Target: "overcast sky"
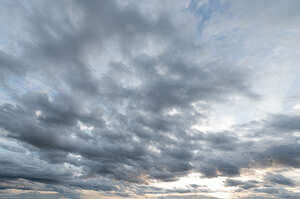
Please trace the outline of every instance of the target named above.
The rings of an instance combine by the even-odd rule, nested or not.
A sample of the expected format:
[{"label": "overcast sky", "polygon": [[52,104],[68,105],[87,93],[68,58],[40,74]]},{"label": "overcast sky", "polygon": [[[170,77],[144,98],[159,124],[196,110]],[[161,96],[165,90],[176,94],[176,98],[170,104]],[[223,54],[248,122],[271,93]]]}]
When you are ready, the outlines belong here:
[{"label": "overcast sky", "polygon": [[300,199],[300,1],[296,0],[75,0],[1,0],[0,6],[0,199],[119,199],[124,198],[159,199]]}]

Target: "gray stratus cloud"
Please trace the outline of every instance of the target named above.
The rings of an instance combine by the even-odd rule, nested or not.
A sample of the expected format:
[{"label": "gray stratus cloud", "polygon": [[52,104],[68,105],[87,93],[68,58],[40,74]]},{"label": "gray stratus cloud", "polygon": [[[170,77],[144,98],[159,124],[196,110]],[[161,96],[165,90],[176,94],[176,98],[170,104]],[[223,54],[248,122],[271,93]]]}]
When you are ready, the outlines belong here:
[{"label": "gray stratus cloud", "polygon": [[300,159],[300,155],[299,151],[300,145],[297,143],[289,142],[291,143],[280,145],[275,145],[267,149],[266,154],[271,158],[272,162],[276,163],[276,164],[288,166],[296,168],[299,168]]},{"label": "gray stratus cloud", "polygon": [[269,182],[282,185],[293,186],[294,186],[294,184],[293,180],[283,176],[279,174],[269,173],[266,176],[266,180],[271,181]]},{"label": "gray stratus cloud", "polygon": [[[299,130],[298,116],[275,115],[261,122],[261,132],[249,127],[246,133],[233,128],[229,129],[202,131],[196,128],[205,124],[213,112],[232,106],[240,101],[255,102],[264,99],[253,91],[252,75],[258,72],[250,67],[224,59],[221,55],[211,55],[211,46],[199,39],[199,27],[189,9],[179,2],[169,4],[173,9],[166,10],[160,3],[155,6],[155,12],[147,12],[143,6],[149,8],[146,2],[100,1],[57,1],[7,2],[3,4],[5,16],[11,18],[10,23],[0,34],[14,41],[17,48],[4,48],[1,43],[0,60],[0,91],[5,91],[0,96],[6,96],[0,102],[0,190],[14,189],[58,192],[48,197],[78,197],[77,190],[91,190],[124,196],[142,195],[155,193],[168,194],[191,194],[185,198],[199,198],[196,190],[181,189],[171,190],[146,186],[151,182],[170,182],[194,172],[201,173],[203,177],[213,178],[218,176],[233,177],[239,176],[243,169],[271,167],[273,163],[290,167],[299,168],[299,144],[285,136],[280,143],[275,140],[281,131],[294,132]],[[259,183],[252,181],[241,181],[227,180],[224,185],[237,187],[247,190],[253,190]],[[276,174],[265,178],[270,182],[281,185],[289,185],[285,178]],[[269,143],[257,139],[271,134],[257,135],[265,130],[275,136]],[[27,197],[35,198],[34,194],[29,193],[24,195],[11,195],[10,198]],[[183,23],[178,18],[190,20]],[[21,36],[10,32],[22,32]],[[178,16],[177,11],[183,14]],[[207,196],[201,198],[213,198]]]},{"label": "gray stratus cloud", "polygon": [[266,126],[272,129],[273,129],[273,133],[275,131],[279,133],[290,133],[295,132],[300,130],[300,126],[299,123],[300,119],[299,115],[295,115],[277,114],[273,114],[272,116],[271,114],[269,121],[268,121]]},{"label": "gray stratus cloud", "polygon": [[[192,171],[194,155],[193,148],[199,147],[191,143],[190,127],[196,122],[195,116],[204,117],[193,108],[193,103],[201,101],[211,101],[215,103],[230,99],[231,94],[251,98],[255,97],[247,82],[248,74],[240,68],[228,70],[229,64],[216,62],[196,63],[185,58],[181,51],[189,46],[189,40],[178,33],[176,25],[168,14],[160,14],[156,20],[150,20],[134,7],[122,7],[113,1],[64,2],[56,1],[52,3],[34,2],[30,5],[23,3],[15,5],[24,17],[29,29],[23,33],[33,41],[31,42],[21,40],[19,45],[25,51],[18,57],[13,59],[3,54],[4,60],[2,71],[24,68],[25,73],[21,75],[17,73],[7,73],[6,81],[10,81],[17,77],[31,82],[38,75],[42,92],[33,92],[30,87],[22,86],[26,89],[16,95],[11,103],[1,104],[0,123],[5,132],[5,137],[16,139],[45,163],[57,165],[67,163],[79,168],[82,178],[93,176],[101,176],[118,180],[138,183],[145,182],[144,175],[150,178],[166,181],[171,181]],[[71,171],[62,181],[63,175],[56,176],[57,172],[49,176],[41,171],[36,174],[29,170],[23,174],[20,163],[8,161],[7,166],[20,168],[20,172],[7,173],[12,178],[21,178],[38,182],[77,185],[84,189],[97,189],[90,183],[83,180],[78,184]],[[96,49],[101,56],[109,46],[109,41],[114,42],[128,62],[110,62],[105,65],[95,63],[89,64],[86,57]],[[153,56],[142,53],[134,53],[135,48],[144,45],[148,38],[153,38],[166,42],[166,49],[159,55]],[[222,161],[215,160],[220,163],[219,170],[230,175],[239,175],[238,168]],[[172,108],[177,108],[180,114],[170,115]],[[7,89],[15,88],[15,84],[8,84]],[[74,154],[81,158],[70,158],[70,154]],[[206,138],[213,143],[217,141],[212,138]],[[100,188],[98,189],[113,190],[113,188]],[[198,50],[193,45],[190,50]],[[94,72],[103,70],[99,75]],[[79,16],[73,16],[75,10]]]},{"label": "gray stratus cloud", "polygon": [[228,186],[232,187],[236,187],[236,186],[241,188],[244,189],[248,190],[249,189],[255,188],[260,184],[259,182],[254,180],[242,181],[238,180],[228,179],[225,181],[225,185]]},{"label": "gray stratus cloud", "polygon": [[[97,51],[101,51],[105,50],[105,42],[115,37],[121,48],[130,48],[134,44],[142,44],[144,36],[151,35],[165,38],[168,36],[176,37],[175,31],[168,17],[162,17],[153,22],[149,20],[136,10],[132,8],[122,9],[113,1],[102,1],[104,2],[91,1],[83,3],[79,1],[71,3],[57,1],[50,5],[39,3],[34,4],[28,8],[24,5],[22,12],[28,12],[27,19],[30,30],[29,37],[34,38],[34,43],[27,43],[23,46],[26,50],[24,59],[30,63],[30,65],[34,65],[36,70],[41,73],[45,73],[53,79],[60,80],[73,90],[91,94],[98,93],[98,82],[92,74],[90,65],[82,61],[83,56],[87,53],[85,49],[94,47]],[[69,12],[73,11],[72,9],[78,10],[78,14],[82,14],[78,22],[71,16]],[[58,14],[54,17],[50,17],[54,14]]]}]

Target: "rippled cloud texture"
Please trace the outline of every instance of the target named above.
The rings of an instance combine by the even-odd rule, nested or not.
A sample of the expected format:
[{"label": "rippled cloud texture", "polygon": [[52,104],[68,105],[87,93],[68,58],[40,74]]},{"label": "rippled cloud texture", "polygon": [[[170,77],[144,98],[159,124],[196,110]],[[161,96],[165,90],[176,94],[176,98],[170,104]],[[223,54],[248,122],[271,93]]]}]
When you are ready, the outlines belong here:
[{"label": "rippled cloud texture", "polygon": [[43,0],[21,1],[2,0],[0,6],[0,199],[118,199],[122,198],[189,199],[272,199],[300,199],[300,124],[300,0],[253,0],[249,1],[227,0],[129,0]]}]

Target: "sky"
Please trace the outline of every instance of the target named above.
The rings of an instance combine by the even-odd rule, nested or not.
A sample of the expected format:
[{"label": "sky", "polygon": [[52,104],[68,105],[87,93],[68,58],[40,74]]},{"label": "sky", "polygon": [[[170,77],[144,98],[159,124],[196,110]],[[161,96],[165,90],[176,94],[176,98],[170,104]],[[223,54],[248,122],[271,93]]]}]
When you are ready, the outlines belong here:
[{"label": "sky", "polygon": [[122,0],[33,0],[29,1],[15,0],[2,0],[0,6],[0,199],[252,199],[300,199],[300,0]]}]

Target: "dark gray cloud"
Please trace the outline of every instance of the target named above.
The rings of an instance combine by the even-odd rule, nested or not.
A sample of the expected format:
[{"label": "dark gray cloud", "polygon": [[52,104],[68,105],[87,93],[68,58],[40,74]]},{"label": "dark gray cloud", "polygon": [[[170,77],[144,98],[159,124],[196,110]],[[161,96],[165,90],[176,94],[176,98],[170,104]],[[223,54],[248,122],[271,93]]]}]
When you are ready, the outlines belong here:
[{"label": "dark gray cloud", "polygon": [[237,186],[243,189],[247,189],[246,190],[257,187],[259,184],[259,182],[254,180],[244,181],[229,179],[228,178],[225,182],[225,185],[228,186],[235,187]]},{"label": "dark gray cloud", "polygon": [[300,145],[296,143],[291,143],[282,145],[275,146],[271,146],[273,147],[268,148],[267,152],[273,162],[278,164],[292,167],[299,168],[300,159],[300,155],[299,151]]},{"label": "dark gray cloud", "polygon": [[300,126],[299,123],[300,119],[299,115],[290,115],[278,114],[276,115],[271,115],[271,118],[269,123],[268,124],[269,127],[274,129],[279,133],[289,133],[293,132],[298,131],[300,130]]},{"label": "dark gray cloud", "polygon": [[269,182],[282,185],[293,186],[294,186],[294,184],[293,180],[283,176],[279,174],[268,173],[266,177],[266,180],[271,181]]},{"label": "dark gray cloud", "polygon": [[[257,72],[250,67],[209,55],[210,45],[200,40],[198,28],[185,30],[178,17],[173,11],[160,10],[160,3],[151,15],[141,8],[144,2],[135,2],[123,5],[120,1],[60,1],[4,2],[3,7],[12,12],[5,12],[5,17],[11,17],[11,26],[6,26],[0,34],[9,38],[3,45],[13,39],[18,50],[12,50],[1,46],[0,55],[0,90],[4,93],[0,103],[0,190],[12,189],[40,191],[53,191],[57,194],[39,196],[32,193],[17,195],[7,195],[0,193],[0,198],[58,198],[62,197],[79,198],[78,190],[92,190],[127,197],[156,193],[192,194],[186,198],[200,198],[194,192],[210,192],[207,188],[191,186],[185,189],[159,189],[148,185],[150,181],[171,182],[191,173],[201,173],[203,177],[213,178],[220,176],[232,177],[239,176],[243,169],[270,167],[274,164],[288,167],[299,168],[299,146],[296,139],[284,137],[282,142],[275,142],[281,132],[286,136],[299,130],[298,115],[274,114],[261,122],[260,130],[252,129],[252,122],[244,133],[246,124],[230,129],[211,131],[202,131],[194,127],[198,125],[204,125],[209,119],[211,112],[217,111],[217,106],[231,106],[241,100],[255,102],[264,99],[253,90],[252,76]],[[227,180],[224,185],[250,190],[256,188],[258,182]],[[294,186],[293,182],[279,174],[268,174],[266,181],[279,185]],[[191,14],[189,8],[180,9],[187,19],[193,20],[197,13]],[[270,135],[276,136],[270,143],[254,139]],[[268,190],[257,189],[258,193],[279,194]],[[16,36],[10,32],[21,32],[23,36]]]}]

